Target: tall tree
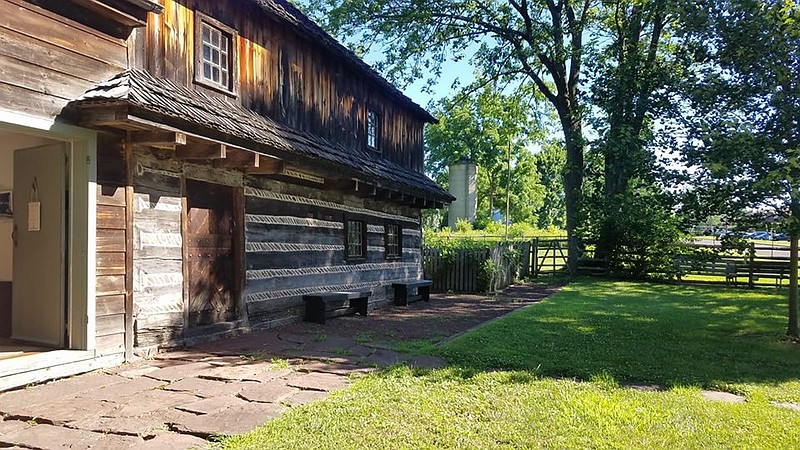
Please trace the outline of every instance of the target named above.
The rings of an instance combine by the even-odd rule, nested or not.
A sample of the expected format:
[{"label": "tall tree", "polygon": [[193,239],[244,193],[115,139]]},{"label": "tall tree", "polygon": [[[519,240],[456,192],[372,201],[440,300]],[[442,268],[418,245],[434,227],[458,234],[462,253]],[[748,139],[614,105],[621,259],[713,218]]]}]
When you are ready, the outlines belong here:
[{"label": "tall tree", "polygon": [[718,2],[710,12],[711,32],[707,38],[710,60],[697,71],[697,87],[692,103],[693,113],[688,124],[691,131],[687,161],[699,167],[694,176],[706,198],[735,218],[746,213],[783,217],[790,234],[790,274],[788,335],[797,338],[800,334],[798,319],[797,255],[800,232],[800,76],[800,7],[792,0],[727,0]]},{"label": "tall tree", "polygon": [[481,69],[482,78],[487,80],[512,79],[534,86],[555,109],[563,135],[567,155],[564,176],[566,211],[566,226],[569,239],[568,267],[572,274],[577,271],[578,241],[576,231],[580,221],[585,141],[582,130],[584,114],[580,89],[584,52],[584,36],[595,13],[593,6],[598,0],[519,0],[497,1],[475,0],[310,0],[312,6],[309,10],[325,11],[317,16],[338,36],[348,38],[363,50],[368,50],[364,43],[380,42],[386,59],[385,73],[396,80],[406,81],[441,72],[443,62],[451,58],[461,59],[478,47],[472,58],[472,63]]},{"label": "tall tree", "polygon": [[[497,91],[490,85],[477,91],[468,89],[451,98],[441,100],[433,111],[440,119],[439,123],[426,127],[426,171],[442,182],[450,165],[463,158],[468,158],[479,166],[479,196],[486,207],[485,215],[489,217],[496,206],[498,194],[505,191],[508,184],[508,157],[512,159],[515,168],[512,179],[519,181],[512,186],[511,195],[516,199],[524,200],[530,204],[536,205],[542,195],[537,196],[538,176],[529,162],[529,152],[526,147],[541,136],[541,131],[533,119],[529,103],[532,97],[522,92],[512,96]],[[527,219],[530,214],[522,214],[523,209],[515,208],[517,220]]]},{"label": "tall tree", "polygon": [[601,210],[593,212],[598,233],[597,255],[608,258],[627,243],[633,230],[624,229],[621,221],[620,216],[636,216],[641,192],[656,192],[656,159],[653,152],[654,124],[676,111],[675,93],[693,59],[691,49],[696,35],[687,32],[686,21],[696,16],[699,8],[693,1],[673,0],[604,0],[598,34],[603,38],[597,54],[590,60],[594,74],[591,92],[591,100],[596,112],[594,124],[601,137],[594,147],[603,155],[603,189],[599,192],[601,200],[590,203]]}]

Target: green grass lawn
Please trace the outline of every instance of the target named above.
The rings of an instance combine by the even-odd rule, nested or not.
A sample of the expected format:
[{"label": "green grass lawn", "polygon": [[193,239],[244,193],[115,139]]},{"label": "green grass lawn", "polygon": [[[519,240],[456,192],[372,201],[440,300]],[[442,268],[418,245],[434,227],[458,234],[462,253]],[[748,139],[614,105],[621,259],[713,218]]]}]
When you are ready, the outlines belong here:
[{"label": "green grass lawn", "polygon": [[[800,448],[800,412],[773,406],[771,402],[800,402],[800,346],[783,338],[786,310],[784,294],[773,290],[758,291],[585,280],[571,284],[552,298],[464,336],[434,351],[447,358],[452,367],[429,372],[398,367],[359,379],[353,386],[324,400],[292,410],[250,434],[223,440],[226,448],[724,448]],[[747,402],[735,404],[709,401],[701,397],[701,386],[745,395]],[[630,389],[628,384],[658,385],[664,389],[658,393]]]}]

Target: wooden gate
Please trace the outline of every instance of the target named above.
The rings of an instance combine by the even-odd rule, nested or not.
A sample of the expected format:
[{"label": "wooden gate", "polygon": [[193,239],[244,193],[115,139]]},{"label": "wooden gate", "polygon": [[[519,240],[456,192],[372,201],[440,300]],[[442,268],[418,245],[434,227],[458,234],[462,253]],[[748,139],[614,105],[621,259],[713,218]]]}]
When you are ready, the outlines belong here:
[{"label": "wooden gate", "polygon": [[237,318],[234,258],[237,251],[234,247],[234,188],[193,180],[186,180],[187,213],[185,233],[188,269],[187,274],[188,283],[187,326],[194,327],[232,321]]}]

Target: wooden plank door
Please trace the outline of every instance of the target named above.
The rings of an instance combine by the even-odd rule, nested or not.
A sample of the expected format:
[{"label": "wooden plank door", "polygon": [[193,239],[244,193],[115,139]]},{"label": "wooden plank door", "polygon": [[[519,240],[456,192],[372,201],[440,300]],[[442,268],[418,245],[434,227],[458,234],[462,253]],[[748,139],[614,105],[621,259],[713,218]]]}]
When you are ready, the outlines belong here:
[{"label": "wooden plank door", "polygon": [[66,148],[62,143],[14,151],[14,205],[13,226],[14,230],[12,308],[12,339],[59,347],[64,346],[65,300],[65,188]]},{"label": "wooden plank door", "polygon": [[232,321],[237,318],[234,259],[237,251],[233,246],[235,229],[234,212],[234,188],[193,180],[186,180],[187,213],[186,220],[186,240],[188,263],[188,281],[187,322],[188,328]]}]

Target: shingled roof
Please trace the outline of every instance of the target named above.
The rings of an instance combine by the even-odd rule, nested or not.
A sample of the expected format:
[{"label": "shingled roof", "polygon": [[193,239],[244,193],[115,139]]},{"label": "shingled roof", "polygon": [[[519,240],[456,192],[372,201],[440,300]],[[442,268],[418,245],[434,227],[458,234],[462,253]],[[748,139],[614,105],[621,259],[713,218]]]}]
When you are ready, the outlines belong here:
[{"label": "shingled roof", "polygon": [[93,88],[68,105],[68,111],[74,111],[86,107],[125,105],[134,108],[133,112],[149,120],[180,128],[183,123],[212,132],[217,140],[219,136],[231,145],[267,154],[260,149],[275,149],[285,154],[296,155],[308,164],[321,161],[341,171],[342,175],[349,175],[368,183],[441,202],[448,203],[454,200],[452,196],[423,174],[401,166],[364,149],[349,148],[316,135],[298,130],[223,99],[210,96],[151,74],[146,71],[133,69],[126,71]]},{"label": "shingled roof", "polygon": [[365,75],[396,100],[404,104],[430,123],[439,122],[428,111],[409,98],[351,51],[336,40],[289,2],[285,0],[246,0],[259,6],[271,17],[290,26],[300,32],[300,36],[308,36],[315,42],[320,44],[335,56],[343,58],[350,63],[353,68]]}]

